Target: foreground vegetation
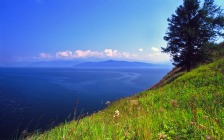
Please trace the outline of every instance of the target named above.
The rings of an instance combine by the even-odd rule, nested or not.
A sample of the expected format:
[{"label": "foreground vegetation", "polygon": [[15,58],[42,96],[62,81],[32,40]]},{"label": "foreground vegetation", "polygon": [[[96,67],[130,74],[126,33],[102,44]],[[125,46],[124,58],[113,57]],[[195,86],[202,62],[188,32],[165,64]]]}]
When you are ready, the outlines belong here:
[{"label": "foreground vegetation", "polygon": [[224,59],[221,59],[210,64],[201,66],[187,73],[183,74],[172,82],[162,87],[158,87],[148,91],[145,91],[135,96],[122,99],[111,104],[105,109],[85,118],[66,123],[42,134],[37,133],[27,138],[28,139],[40,140],[45,139],[53,140],[60,139],[68,140],[72,139],[88,140],[133,139],[158,139],[162,140],[177,139],[191,139],[220,140],[224,139]]}]

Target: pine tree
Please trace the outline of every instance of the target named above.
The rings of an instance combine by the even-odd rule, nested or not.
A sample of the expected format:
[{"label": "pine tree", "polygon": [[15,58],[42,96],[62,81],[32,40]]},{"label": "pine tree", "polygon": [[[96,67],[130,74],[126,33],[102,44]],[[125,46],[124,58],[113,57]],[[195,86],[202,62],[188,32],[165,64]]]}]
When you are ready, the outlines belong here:
[{"label": "pine tree", "polygon": [[168,29],[164,40],[168,41],[167,48],[162,48],[163,52],[168,53],[172,56],[174,65],[188,70],[189,72],[192,67],[196,66],[199,62],[203,61],[205,57],[203,51],[203,47],[207,43],[215,41],[218,36],[224,36],[223,32],[224,22],[224,16],[220,7],[215,6],[213,0],[205,0],[204,4],[200,7],[200,2],[197,0],[184,0],[183,5],[180,5],[172,16],[167,20],[169,24],[168,25]]}]

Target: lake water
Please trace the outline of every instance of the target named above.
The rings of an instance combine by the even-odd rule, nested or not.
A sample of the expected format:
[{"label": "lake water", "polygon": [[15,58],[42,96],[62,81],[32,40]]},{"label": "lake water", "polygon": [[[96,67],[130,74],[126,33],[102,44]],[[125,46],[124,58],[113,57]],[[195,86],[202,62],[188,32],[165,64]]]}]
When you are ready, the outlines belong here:
[{"label": "lake water", "polygon": [[0,139],[6,139],[14,137],[18,138],[22,131],[32,132],[36,130],[44,130],[49,129],[67,120],[70,120],[74,118],[74,114],[86,114],[87,112],[90,114],[105,107],[105,101],[111,101],[111,102],[120,98],[130,96],[139,92],[147,89],[161,79],[171,68],[153,68],[123,69],[90,69],[60,68],[0,68]]}]

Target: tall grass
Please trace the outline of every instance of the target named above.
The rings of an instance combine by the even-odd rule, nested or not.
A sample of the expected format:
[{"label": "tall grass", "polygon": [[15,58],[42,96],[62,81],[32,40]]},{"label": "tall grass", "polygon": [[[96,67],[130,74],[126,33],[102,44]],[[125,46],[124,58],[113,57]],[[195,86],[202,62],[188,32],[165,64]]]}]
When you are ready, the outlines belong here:
[{"label": "tall grass", "polygon": [[144,139],[150,140],[151,139],[169,140],[174,139],[178,140],[193,139],[197,140],[201,139],[210,140],[220,140],[224,139],[224,59],[220,60],[210,64],[202,66],[192,71],[181,76],[169,84],[159,88],[143,92],[137,95],[116,101],[103,110],[79,120],[67,122],[49,131],[47,131],[41,134],[37,133],[27,138],[27,139],[38,140],[46,139],[53,140],[68,140],[72,139],[85,140],[103,140]]}]

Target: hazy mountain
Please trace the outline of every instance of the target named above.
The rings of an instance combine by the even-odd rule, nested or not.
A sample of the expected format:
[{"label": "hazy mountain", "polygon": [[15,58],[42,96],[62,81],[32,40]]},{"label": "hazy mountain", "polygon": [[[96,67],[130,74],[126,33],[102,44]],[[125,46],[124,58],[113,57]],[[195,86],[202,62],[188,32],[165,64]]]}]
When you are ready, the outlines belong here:
[{"label": "hazy mountain", "polygon": [[145,67],[151,67],[164,66],[166,65],[154,64],[142,62],[133,62],[123,61],[107,60],[109,61],[95,62],[87,62],[75,65],[74,67],[118,67],[122,68],[121,67],[131,68],[134,67],[132,68],[140,67],[138,68],[142,67],[140,68]]},{"label": "hazy mountain", "polygon": [[31,67],[73,67],[73,66],[84,62],[82,61],[78,61],[80,60],[75,61],[69,60],[56,60],[52,61],[42,61],[30,63],[28,66]]},{"label": "hazy mountain", "polygon": [[79,60],[59,60],[45,61],[29,62],[25,62],[11,63],[7,65],[1,65],[4,67],[76,67],[80,68],[85,67],[83,68],[94,67],[98,68],[103,67],[112,67],[117,68],[115,67],[122,68],[132,68],[155,67],[169,67],[172,65],[164,64],[154,64],[142,62],[137,62],[119,61],[115,60],[99,61],[99,60],[95,62],[85,62],[89,60],[86,60],[81,59]]}]

